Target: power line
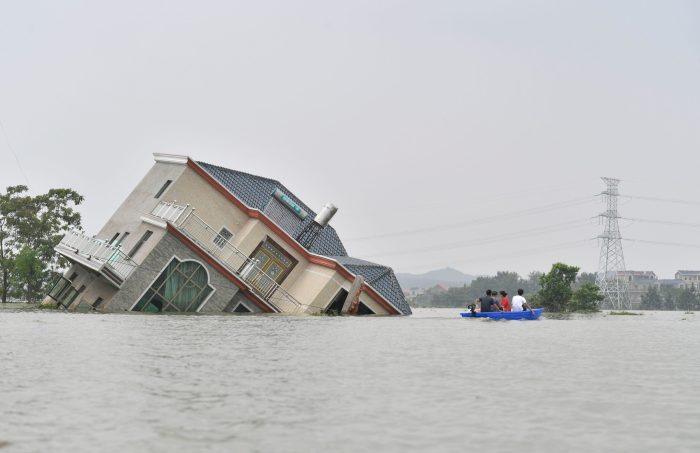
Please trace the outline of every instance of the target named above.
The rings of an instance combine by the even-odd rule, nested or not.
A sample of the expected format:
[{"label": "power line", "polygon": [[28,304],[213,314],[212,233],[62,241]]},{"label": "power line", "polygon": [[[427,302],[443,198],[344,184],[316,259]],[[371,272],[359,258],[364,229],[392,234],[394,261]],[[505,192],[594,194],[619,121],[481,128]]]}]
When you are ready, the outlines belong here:
[{"label": "power line", "polygon": [[508,233],[465,241],[445,243],[441,244],[413,249],[405,249],[398,251],[393,251],[371,255],[367,255],[368,258],[405,255],[456,249],[482,245],[497,242],[509,240],[518,239],[556,232],[570,230],[590,225],[590,217],[567,222]]},{"label": "power line", "polygon": [[618,196],[630,199],[635,199],[648,201],[672,203],[689,205],[700,206],[700,201],[683,200],[681,199],[668,198],[650,197],[646,196],[626,195],[621,194]]},{"label": "power line", "polygon": [[[515,258],[539,255],[548,252],[557,251],[567,249],[576,248],[587,244],[591,244],[591,239],[587,239],[555,244],[547,247],[540,247],[516,251],[505,254],[495,255],[486,255],[472,258],[465,260],[450,263],[451,266],[457,266],[474,262],[492,262],[496,260],[500,260],[510,258]],[[441,262],[423,266],[426,268],[434,268],[438,266],[445,266],[445,262]]]},{"label": "power line", "polygon": [[663,245],[676,247],[693,248],[700,248],[700,244],[679,243],[671,242],[657,241],[637,239],[624,239],[625,241],[629,241],[635,243],[642,243],[658,245]]},{"label": "power line", "polygon": [[16,162],[18,167],[28,186],[30,185],[29,180],[21,165],[20,161],[11,144],[3,123],[0,118],[0,129],[2,129],[3,135],[5,139],[8,148],[11,152]]},{"label": "power line", "polygon": [[681,222],[675,221],[656,220],[650,219],[626,218],[622,218],[620,219],[629,220],[635,222],[649,223],[658,224],[689,227],[696,228],[700,228],[700,223]]},{"label": "power line", "polygon": [[483,224],[505,220],[518,216],[534,215],[540,213],[562,209],[587,203],[593,201],[594,197],[588,196],[550,204],[504,214],[449,224],[436,225],[434,226],[381,234],[347,239],[346,241],[355,241],[370,240],[402,236],[406,236],[431,232],[458,228],[466,226]]}]

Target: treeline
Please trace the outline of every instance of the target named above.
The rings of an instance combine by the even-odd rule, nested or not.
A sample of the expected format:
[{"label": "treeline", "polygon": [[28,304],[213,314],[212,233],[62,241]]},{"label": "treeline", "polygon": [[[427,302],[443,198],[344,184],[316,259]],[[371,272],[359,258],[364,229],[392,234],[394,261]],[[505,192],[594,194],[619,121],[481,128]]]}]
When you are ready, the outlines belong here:
[{"label": "treeline", "polygon": [[64,267],[66,263],[55,253],[54,248],[60,241],[66,230],[70,228],[80,228],[82,216],[74,209],[85,199],[72,189],[51,189],[47,193],[33,196],[28,193],[28,187],[23,185],[8,187],[4,193],[0,193],[0,302],[5,303],[11,299],[33,302],[41,301],[58,274],[58,270]]},{"label": "treeline", "polygon": [[541,274],[534,272],[529,275],[527,279],[523,279],[515,272],[502,271],[493,276],[481,276],[472,281],[471,284],[460,287],[449,288],[447,292],[440,294],[432,294],[430,298],[424,298],[421,302],[422,306],[450,308],[459,307],[465,307],[479,297],[484,294],[487,289],[498,290],[504,290],[513,295],[518,288],[523,288],[527,294],[539,290],[539,278]]},{"label": "treeline", "polygon": [[[505,290],[511,298],[516,294],[517,289],[522,288],[527,299],[552,311],[581,310],[578,306],[585,305],[587,310],[596,309],[587,302],[591,297],[598,298],[598,288],[594,285],[595,279],[595,273],[584,273],[578,274],[579,268],[558,263],[552,267],[551,273],[531,272],[526,279],[514,272],[505,271],[499,272],[494,276],[484,276],[476,278],[467,286],[450,288],[446,293],[427,294],[417,300],[416,306],[451,308],[463,308],[486,293],[487,289],[498,291]],[[578,293],[578,297],[574,299],[575,292],[586,285],[586,294]],[[542,291],[544,285],[546,290]]]},{"label": "treeline", "polygon": [[693,285],[688,288],[677,288],[666,286],[662,286],[658,288],[654,286],[650,286],[647,292],[641,296],[641,302],[640,309],[645,310],[689,311],[696,310],[700,310],[700,291]]}]

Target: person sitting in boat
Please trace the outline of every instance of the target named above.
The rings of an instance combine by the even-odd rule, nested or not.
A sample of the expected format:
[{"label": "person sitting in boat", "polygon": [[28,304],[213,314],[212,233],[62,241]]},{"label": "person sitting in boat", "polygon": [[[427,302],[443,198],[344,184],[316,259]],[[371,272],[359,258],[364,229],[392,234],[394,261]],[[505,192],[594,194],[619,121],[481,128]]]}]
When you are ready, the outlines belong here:
[{"label": "person sitting in boat", "polygon": [[480,312],[504,311],[500,304],[496,299],[496,298],[492,296],[493,293],[490,289],[486,291],[486,295],[481,297],[476,300],[480,305],[481,309]]},{"label": "person sitting in boat", "polygon": [[513,312],[529,310],[532,314],[532,308],[527,302],[525,298],[523,297],[524,291],[522,288],[517,290],[518,295],[514,296],[511,303]]},{"label": "person sitting in boat", "polygon": [[504,312],[510,312],[511,310],[511,304],[508,297],[508,293],[506,291],[502,290],[500,291],[501,299],[500,303]]}]

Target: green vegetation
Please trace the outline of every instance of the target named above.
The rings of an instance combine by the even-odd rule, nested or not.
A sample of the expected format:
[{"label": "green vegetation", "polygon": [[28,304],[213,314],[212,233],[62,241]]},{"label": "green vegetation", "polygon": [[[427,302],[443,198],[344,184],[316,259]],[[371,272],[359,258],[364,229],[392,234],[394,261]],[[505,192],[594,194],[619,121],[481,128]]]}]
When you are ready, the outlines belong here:
[{"label": "green vegetation", "polygon": [[568,310],[574,312],[594,312],[599,311],[599,304],[605,299],[599,287],[593,283],[586,283],[575,290],[573,292],[571,301]]},{"label": "green vegetation", "polygon": [[515,272],[500,271],[494,276],[484,276],[476,278],[471,284],[439,291],[429,290],[424,294],[418,297],[412,302],[413,306],[424,307],[463,308],[486,293],[487,288],[498,291],[503,289],[509,292],[511,298],[515,295],[518,288],[522,288],[529,303],[534,307],[543,307],[549,312],[598,312],[598,303],[604,299],[595,283],[596,273],[584,273],[578,274],[579,268],[561,263],[556,263],[548,274],[537,272],[530,273],[527,279],[523,279]]},{"label": "green vegetation", "polygon": [[34,196],[28,195],[28,187],[21,185],[8,187],[4,193],[0,193],[0,301],[5,304],[9,298],[17,298],[31,303],[40,301],[50,285],[58,274],[57,270],[64,266],[62,259],[55,253],[54,249],[67,229],[80,227],[81,217],[74,207],[83,202],[83,197],[71,189],[50,189],[47,193]]},{"label": "green vegetation", "polygon": [[627,316],[638,316],[642,315],[641,313],[637,313],[626,311],[612,311],[608,314],[610,315]]},{"label": "green vegetation", "polygon": [[562,263],[555,263],[549,272],[540,276],[540,290],[531,301],[531,306],[542,306],[546,311],[555,313],[568,312],[598,312],[598,305],[604,298],[596,284],[590,282],[592,274],[586,274],[583,283],[580,279],[576,288],[572,288],[577,282],[579,268]]},{"label": "green vegetation", "polygon": [[654,286],[650,286],[646,293],[642,295],[640,309],[645,310],[687,311],[700,310],[700,293],[693,284],[690,287],[680,288],[665,286],[658,288]]},{"label": "green vegetation", "polygon": [[433,292],[429,291],[425,294],[417,298],[412,304],[413,306],[432,307],[453,308],[458,307],[463,308],[467,305],[483,295],[487,289],[490,289],[499,291],[504,289],[510,292],[510,297],[512,297],[518,288],[523,288],[526,294],[526,296],[535,292],[539,289],[539,278],[541,274],[536,272],[531,273],[527,279],[523,279],[515,272],[502,271],[493,276],[481,276],[472,281],[470,285],[465,285],[461,287],[453,287],[444,292]]}]

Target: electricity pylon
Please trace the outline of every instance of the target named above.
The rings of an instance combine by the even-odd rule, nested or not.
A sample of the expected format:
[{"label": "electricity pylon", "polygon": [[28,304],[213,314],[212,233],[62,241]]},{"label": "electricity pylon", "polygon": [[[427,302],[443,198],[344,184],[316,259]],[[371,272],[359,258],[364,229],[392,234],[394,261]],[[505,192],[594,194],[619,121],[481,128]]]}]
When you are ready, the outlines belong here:
[{"label": "electricity pylon", "polygon": [[624,274],[625,268],[621,234],[619,228],[618,221],[619,217],[617,208],[619,191],[618,187],[621,180],[603,177],[602,179],[608,187],[602,194],[607,207],[606,211],[600,214],[600,218],[604,225],[604,231],[598,238],[602,240],[600,253],[599,266],[596,282],[605,298],[601,303],[602,308],[613,309],[630,309],[630,301],[627,280]]}]

